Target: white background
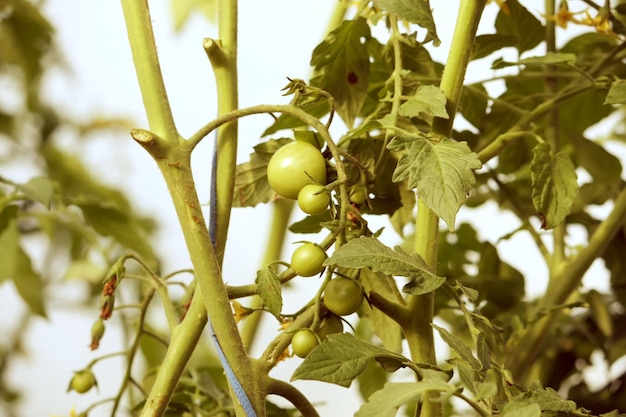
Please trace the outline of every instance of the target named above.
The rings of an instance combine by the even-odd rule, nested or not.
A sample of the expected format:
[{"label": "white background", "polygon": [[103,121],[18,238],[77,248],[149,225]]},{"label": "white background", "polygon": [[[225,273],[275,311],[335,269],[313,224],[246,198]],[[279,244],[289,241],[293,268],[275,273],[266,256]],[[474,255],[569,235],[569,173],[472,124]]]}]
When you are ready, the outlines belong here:
[{"label": "white background", "polygon": [[[47,101],[84,122],[97,115],[104,117],[117,116],[128,118],[137,127],[147,127],[129,48],[120,3],[115,1],[48,0],[44,9],[58,31],[57,42],[66,62],[47,82]],[[336,0],[267,0],[263,1],[241,0],[240,5],[239,70],[240,74],[240,106],[288,102],[280,90],[286,83],[286,77],[308,79],[310,54],[322,37]],[[65,392],[72,372],[83,367],[97,355],[87,348],[90,326],[96,314],[97,305],[86,311],[70,311],[61,304],[51,308],[49,321],[36,319],[28,335],[27,356],[12,366],[12,377],[25,393],[21,416],[68,415],[72,406],[80,411],[94,401],[116,392],[122,365],[118,360],[105,361],[94,367],[101,391],[84,395]],[[168,2],[155,0],[151,3],[153,23],[164,76],[175,118],[180,132],[187,137],[216,115],[214,78],[202,46],[202,38],[217,36],[217,29],[200,16],[193,17],[180,33],[174,33]],[[111,185],[121,185],[141,211],[159,218],[162,224],[157,245],[166,272],[190,266],[167,193],[155,165],[148,155],[126,135],[95,137],[84,146],[69,132],[58,139],[85,155],[95,172]],[[260,262],[270,214],[266,206],[251,209],[236,209],[233,214],[223,276],[230,284],[251,283]],[[527,284],[529,294],[537,295],[544,288],[546,271],[540,256],[523,234],[499,244],[503,258],[533,278]],[[329,417],[353,415],[361,399],[342,388],[315,382],[299,382],[299,386],[317,403],[328,401],[333,407],[319,407],[321,415]],[[481,224],[481,237],[493,240],[518,226],[517,219],[492,207],[477,212],[461,211],[458,222],[471,218]],[[436,61],[445,62],[459,0],[431,1],[442,46],[429,49]],[[245,160],[271,120],[263,115],[240,121],[240,161]],[[208,139],[197,149],[194,160],[201,201],[208,201],[209,168],[212,146]],[[13,317],[22,306],[9,285],[0,287],[0,317]],[[286,296],[285,311],[291,311],[299,305],[298,289],[309,294],[316,284],[314,280],[298,283]],[[492,75],[489,59],[471,66],[468,79],[485,79]],[[584,279],[589,286],[606,288],[606,275],[599,264]],[[119,334],[108,332],[98,354],[114,351],[122,347]],[[287,379],[300,360],[292,358],[278,368],[277,375]],[[482,32],[489,32],[498,7],[493,3],[486,10]],[[17,169],[10,174],[15,181],[27,180],[32,172]],[[382,237],[389,244],[399,243],[399,237],[388,227]],[[532,12],[540,12],[543,1],[524,2]],[[277,325],[267,319],[264,331],[271,337]],[[105,406],[89,416],[107,415]],[[385,225],[384,219],[370,219],[375,224]]]}]

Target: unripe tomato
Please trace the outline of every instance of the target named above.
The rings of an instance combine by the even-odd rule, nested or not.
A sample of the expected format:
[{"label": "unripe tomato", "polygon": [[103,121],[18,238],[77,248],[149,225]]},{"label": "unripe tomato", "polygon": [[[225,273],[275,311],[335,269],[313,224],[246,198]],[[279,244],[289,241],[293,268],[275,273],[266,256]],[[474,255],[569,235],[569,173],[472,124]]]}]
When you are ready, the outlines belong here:
[{"label": "unripe tomato", "polygon": [[330,196],[323,186],[314,184],[306,184],[300,191],[298,195],[298,205],[303,212],[312,215],[318,215],[325,212],[330,202]]},{"label": "unripe tomato", "polygon": [[317,331],[318,336],[322,341],[326,339],[329,334],[342,333],[343,331],[343,323],[339,316],[334,314],[330,313],[323,319]]},{"label": "unripe tomato", "polygon": [[74,376],[72,377],[68,391],[73,390],[81,394],[85,393],[96,385],[97,385],[95,377],[91,369],[87,368],[80,371],[75,372]]},{"label": "unripe tomato", "polygon": [[295,355],[299,357],[304,358],[319,344],[317,337],[311,330],[307,329],[300,329],[294,334],[291,342],[293,351]]},{"label": "unripe tomato", "polygon": [[357,205],[361,205],[366,201],[367,197],[367,191],[365,187],[361,185],[356,185],[351,188],[349,192],[349,198],[350,202]]},{"label": "unripe tomato", "polygon": [[317,183],[326,184],[327,177],[326,166],[326,162],[320,151],[310,143],[301,141],[294,141],[278,149],[271,157],[267,167],[267,175],[268,181],[273,190],[280,195],[286,198],[297,199],[299,191],[306,185],[311,183],[309,176],[314,179]]},{"label": "unripe tomato", "polygon": [[323,301],[329,311],[340,316],[348,315],[357,311],[363,300],[363,290],[360,284],[352,279],[341,277],[337,277],[330,281],[326,286],[324,290],[324,296]]},{"label": "unripe tomato", "polygon": [[323,263],[327,257],[326,252],[319,246],[313,243],[305,243],[297,248],[293,253],[291,259],[291,266],[297,274],[303,277],[310,277],[321,273],[324,268]]}]

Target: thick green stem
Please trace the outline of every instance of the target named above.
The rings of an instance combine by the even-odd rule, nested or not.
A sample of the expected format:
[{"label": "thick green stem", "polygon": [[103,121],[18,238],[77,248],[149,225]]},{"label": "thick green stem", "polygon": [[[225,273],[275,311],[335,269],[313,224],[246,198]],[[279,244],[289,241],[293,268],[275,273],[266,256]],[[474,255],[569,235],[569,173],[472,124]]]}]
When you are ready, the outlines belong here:
[{"label": "thick green stem", "polygon": [[[238,0],[220,0],[218,18],[219,38],[217,42],[210,40],[205,40],[205,49],[212,65],[216,80],[218,104],[218,117],[238,108],[237,36],[238,24],[237,25],[238,7]],[[217,177],[216,189],[217,193],[217,211],[216,242],[215,249],[220,265],[223,259],[229,225],[233,194],[237,152],[238,124],[236,119],[220,127],[217,132],[217,165],[216,169]]]},{"label": "thick green stem", "polygon": [[150,129],[156,135],[173,140],[178,139],[178,135],[176,129],[163,80],[155,44],[148,4],[146,0],[122,0],[122,4],[125,21],[134,64],[138,78],[139,85]]},{"label": "thick green stem", "polygon": [[[451,137],[453,123],[461,93],[474,39],[486,0],[465,0],[461,2],[450,51],[441,82],[440,87],[447,99],[446,107],[449,119],[436,118],[433,122],[433,132],[446,137]],[[414,361],[435,364],[436,360],[432,323],[434,311],[434,293],[418,296],[411,296],[408,301],[411,316],[409,323],[402,323],[408,343]],[[416,226],[415,250],[434,271],[436,269],[437,259],[438,225],[439,219],[419,198]],[[441,405],[433,402],[425,402],[419,411],[421,416],[440,416],[442,412]]]}]

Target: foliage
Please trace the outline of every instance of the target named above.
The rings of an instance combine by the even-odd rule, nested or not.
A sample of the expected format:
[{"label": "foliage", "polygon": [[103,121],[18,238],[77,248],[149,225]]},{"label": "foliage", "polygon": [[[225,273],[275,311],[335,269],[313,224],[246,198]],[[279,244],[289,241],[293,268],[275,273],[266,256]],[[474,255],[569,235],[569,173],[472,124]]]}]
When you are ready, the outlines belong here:
[{"label": "foliage", "polygon": [[[355,416],[396,416],[401,408],[414,415],[593,416],[626,414],[623,372],[594,392],[582,376],[595,351],[610,365],[625,357],[626,191],[620,150],[625,143],[622,105],[626,103],[625,33],[620,8],[592,6],[583,14],[570,12],[568,1],[545,0],[545,15],[536,14],[518,0],[498,1],[493,33],[476,33],[486,0],[463,0],[447,62],[435,62],[428,51],[440,43],[431,8],[448,7],[428,0],[365,1],[349,6],[339,1],[337,19],[311,55],[311,80],[289,79],[284,91],[291,103],[238,108],[236,97],[236,2],[223,0],[216,18],[221,38],[203,43],[218,81],[219,116],[185,139],[178,133],[161,76],[147,6],[128,0],[122,2],[149,127],[131,130],[131,137],[154,158],[170,191],[191,260],[189,271],[162,271],[152,241],[155,223],[137,213],[121,190],[104,184],[81,159],[60,148],[57,137],[63,127],[80,128],[86,133],[102,125],[81,126],[47,106],[40,89],[46,61],[55,57],[53,28],[39,8],[26,0],[10,0],[0,20],[0,72],[19,85],[26,99],[20,110],[0,113],[0,139],[10,150],[2,165],[18,158],[40,168],[27,182],[0,176],[0,286],[12,282],[31,315],[45,317],[54,298],[49,291],[80,266],[84,269],[87,294],[81,302],[95,314],[90,347],[97,349],[112,316],[121,317],[129,342],[124,352],[102,354],[66,380],[79,393],[97,385],[91,366],[119,354],[125,358],[126,370],[110,412],[114,416],[128,400],[137,415],[292,415],[317,416],[313,403],[289,382],[269,376],[280,360],[296,360],[288,349],[294,334],[304,331],[314,346],[294,372],[291,380],[315,380],[348,388],[356,381],[364,401]],[[303,172],[331,197],[327,209],[290,224],[280,208],[284,200],[271,186],[266,173],[272,156],[293,140],[321,147],[327,176]],[[221,271],[231,207],[253,207],[272,203],[280,221],[268,237],[266,259],[248,285],[226,286]],[[523,292],[529,279],[501,257],[499,243],[523,232],[536,244],[517,254],[521,258],[534,249],[543,256],[550,281],[544,295],[532,300]],[[205,222],[190,166],[191,153],[213,130],[218,132],[209,220]],[[366,299],[350,318],[350,331],[341,332],[341,321],[323,304],[325,287],[342,276],[362,288]],[[296,267],[278,259],[287,227],[312,239],[320,261],[299,278]],[[237,120],[261,112],[275,116],[247,161],[236,164]],[[480,209],[494,205],[520,220],[493,242],[479,232],[491,219],[457,223],[461,208]],[[20,394],[5,377],[5,364],[18,355],[23,329],[0,345],[0,406],[10,410]],[[319,287],[292,315],[284,310],[283,290],[290,281],[319,274]],[[278,321],[282,330],[257,359],[248,356],[262,314]],[[594,260],[604,260],[611,287],[602,292],[580,286]],[[196,8],[213,17],[216,1],[173,3],[175,25],[179,30]],[[468,63],[490,59],[494,76],[463,85]],[[383,242],[391,231],[371,230],[367,220],[385,215],[403,243],[393,248]],[[554,38],[568,23],[588,29],[557,48]],[[55,266],[48,269],[34,249],[33,236],[44,243]],[[279,407],[265,398],[270,394],[282,395],[297,409]],[[569,244],[573,225],[585,231],[584,245]],[[160,308],[165,312],[167,329],[159,327],[148,312]],[[435,335],[447,345],[450,354],[435,351]],[[140,314],[127,314],[119,301],[131,302]],[[501,51],[513,48],[518,59],[503,60]],[[408,381],[390,377],[401,370],[411,373]],[[589,132],[600,124],[607,133],[599,138]],[[215,352],[201,335],[207,326]],[[276,176],[291,185],[293,170],[286,179],[277,167]],[[85,384],[76,383],[81,371],[90,377]],[[145,359],[144,370],[132,365],[137,358]],[[372,29],[385,26],[386,36]],[[185,273],[189,280],[171,279]],[[25,138],[25,127],[36,140]]]}]

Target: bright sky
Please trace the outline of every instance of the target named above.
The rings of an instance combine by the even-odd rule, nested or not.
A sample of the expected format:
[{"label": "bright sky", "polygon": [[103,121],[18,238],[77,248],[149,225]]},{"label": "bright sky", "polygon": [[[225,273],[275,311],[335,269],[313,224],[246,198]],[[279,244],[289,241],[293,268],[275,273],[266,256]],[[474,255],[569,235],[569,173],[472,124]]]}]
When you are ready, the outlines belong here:
[{"label": "bright sky", "polygon": [[[49,83],[49,101],[85,121],[95,115],[128,117],[136,127],[147,127],[126,36],[120,3],[107,0],[48,0],[44,9],[59,31],[57,39],[66,59],[66,73],[59,71]],[[240,37],[239,56],[241,107],[265,103],[283,103],[288,101],[279,90],[286,84],[286,77],[308,79],[310,53],[322,37],[335,0],[267,0],[263,1],[241,0],[240,5]],[[14,374],[21,386],[30,387],[22,414],[31,416],[66,415],[74,403],[79,411],[91,402],[114,392],[119,380],[119,361],[97,365],[94,369],[100,381],[100,394],[93,393],[83,396],[64,393],[72,371],[81,368],[95,357],[86,347],[93,314],[86,318],[57,308],[48,323],[37,321],[29,338],[32,356],[15,368]],[[216,36],[217,30],[200,17],[194,17],[180,34],[174,34],[168,8],[169,2],[151,1],[153,20],[164,75],[175,117],[182,135],[189,135],[212,118],[216,113],[214,81],[210,66],[202,48],[202,38]],[[164,225],[158,244],[160,253],[164,256],[166,271],[190,266],[168,196],[153,162],[145,152],[128,137],[110,137],[100,136],[85,148],[88,159],[111,184],[122,185],[142,209],[163,219]],[[262,206],[252,209],[241,209],[234,212],[224,271],[225,279],[232,284],[252,282],[263,252],[263,240],[270,211]],[[338,387],[315,382],[297,383],[307,391],[315,387],[314,401],[330,400],[336,409],[319,408],[324,417],[352,415],[358,407],[358,400]],[[459,0],[432,1],[442,46],[432,52],[436,61],[445,61]],[[266,116],[241,121],[240,158],[245,159],[259,139],[260,134],[271,122]],[[526,241],[524,236],[500,244],[505,258],[521,269],[528,270],[528,265],[541,264],[538,253],[524,253],[520,262],[519,244]],[[212,148],[208,140],[198,148],[195,160],[201,200],[208,201],[209,162]],[[513,230],[517,222],[494,209],[487,209],[479,215],[501,220],[493,230],[480,230],[484,237],[495,238],[505,230]],[[473,65],[467,78],[482,79],[492,74],[487,61],[479,68]],[[108,334],[99,353],[109,352],[121,347],[119,340]],[[292,359],[278,369],[277,375],[287,379],[299,361]],[[488,31],[498,7],[492,5],[487,8],[484,29]],[[296,308],[299,300],[295,295],[286,298],[286,312]],[[524,1],[531,11],[541,10],[542,0]],[[312,280],[297,286],[307,293],[318,284]],[[70,135],[62,141],[79,149],[84,148]],[[383,238],[397,244],[397,238],[389,228]],[[118,152],[124,152],[124,165],[120,167],[116,157]],[[535,293],[541,290],[543,284],[540,279],[531,290]],[[266,327],[271,336],[277,326],[269,322]],[[459,222],[475,214],[460,214]],[[89,415],[95,417],[106,414],[95,412]],[[546,272],[536,268],[536,276]]]}]

